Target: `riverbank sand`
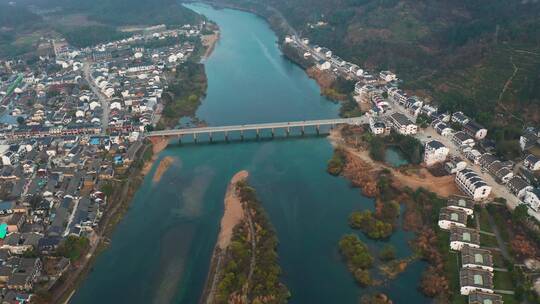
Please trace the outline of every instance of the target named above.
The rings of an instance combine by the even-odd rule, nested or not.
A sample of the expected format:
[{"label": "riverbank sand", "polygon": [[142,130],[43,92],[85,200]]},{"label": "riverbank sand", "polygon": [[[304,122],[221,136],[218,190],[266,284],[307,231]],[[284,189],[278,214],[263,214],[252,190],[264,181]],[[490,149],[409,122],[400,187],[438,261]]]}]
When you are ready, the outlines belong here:
[{"label": "riverbank sand", "polygon": [[218,238],[218,247],[223,250],[229,246],[233,233],[234,227],[241,222],[244,216],[244,211],[241,204],[241,200],[236,191],[236,187],[237,183],[246,180],[249,174],[247,171],[243,170],[234,175],[229,184],[227,190],[224,201],[224,214],[222,218],[220,232]]}]

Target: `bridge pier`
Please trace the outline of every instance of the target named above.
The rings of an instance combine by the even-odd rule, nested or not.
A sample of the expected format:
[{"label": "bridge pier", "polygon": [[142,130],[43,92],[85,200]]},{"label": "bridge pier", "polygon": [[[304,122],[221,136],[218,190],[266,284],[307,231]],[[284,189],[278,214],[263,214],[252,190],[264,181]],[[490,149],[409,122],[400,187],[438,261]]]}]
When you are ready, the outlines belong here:
[{"label": "bridge pier", "polygon": [[286,136],[288,137],[290,133],[290,127],[287,127],[286,130]]},{"label": "bridge pier", "polygon": [[259,139],[260,134],[259,129],[256,129],[256,138]]},{"label": "bridge pier", "polygon": [[317,125],[316,128],[317,135],[320,135],[320,125]]},{"label": "bridge pier", "polygon": [[305,132],[305,126],[302,125],[301,128],[301,135],[304,136]]},{"label": "bridge pier", "polygon": [[179,135],[178,138],[178,143],[181,144],[182,142],[182,135]]},{"label": "bridge pier", "polygon": [[245,140],[244,139],[244,131],[242,130],[240,131],[241,141]]},{"label": "bridge pier", "polygon": [[213,137],[212,132],[209,132],[209,141],[212,142],[213,142]]},{"label": "bridge pier", "polygon": [[271,128],[271,134],[272,138],[274,138],[275,132],[274,133],[274,128]]},{"label": "bridge pier", "polygon": [[193,133],[193,139],[196,144],[198,140],[197,137],[197,133]]},{"label": "bridge pier", "polygon": [[228,142],[228,133],[226,130],[224,134],[225,136],[225,141]]}]

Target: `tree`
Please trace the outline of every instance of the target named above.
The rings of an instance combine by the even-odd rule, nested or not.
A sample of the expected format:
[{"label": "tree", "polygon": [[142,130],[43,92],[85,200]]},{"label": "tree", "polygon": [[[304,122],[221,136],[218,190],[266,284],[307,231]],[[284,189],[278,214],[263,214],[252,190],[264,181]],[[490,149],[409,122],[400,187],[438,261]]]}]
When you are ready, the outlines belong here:
[{"label": "tree", "polygon": [[16,120],[19,125],[23,125],[25,122],[25,121],[24,117],[20,116],[18,116]]},{"label": "tree", "polygon": [[525,220],[529,217],[528,212],[528,206],[524,204],[519,204],[514,210],[512,214],[512,218],[514,222],[521,222]]},{"label": "tree", "polygon": [[89,247],[89,241],[87,237],[68,236],[60,245],[58,248],[57,253],[61,256],[68,258],[72,261],[76,261],[81,258],[84,253]]},{"label": "tree", "polygon": [[379,258],[383,261],[388,261],[392,260],[396,258],[396,251],[395,247],[389,244],[387,245],[385,245],[379,254]]}]

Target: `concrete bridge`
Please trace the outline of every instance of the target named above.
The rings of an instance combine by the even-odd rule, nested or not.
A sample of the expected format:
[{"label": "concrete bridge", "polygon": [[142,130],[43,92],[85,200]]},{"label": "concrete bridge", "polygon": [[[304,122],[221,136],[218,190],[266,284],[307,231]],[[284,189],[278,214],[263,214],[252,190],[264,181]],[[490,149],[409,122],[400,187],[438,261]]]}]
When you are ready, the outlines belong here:
[{"label": "concrete bridge", "polygon": [[207,134],[211,141],[214,134],[224,134],[225,140],[228,140],[229,133],[235,132],[239,132],[242,140],[244,136],[244,132],[251,131],[255,131],[257,138],[262,130],[270,130],[273,137],[276,130],[285,130],[286,136],[290,133],[292,128],[300,128],[302,134],[304,134],[306,127],[315,127],[317,134],[320,134],[320,127],[327,126],[333,127],[340,124],[359,125],[368,123],[368,118],[364,116],[361,117],[337,119],[317,120],[313,120],[286,122],[268,123],[252,124],[195,128],[176,129],[147,132],[145,136],[151,139],[164,138],[174,138],[176,137],[180,139],[184,136],[192,136],[194,141],[197,141],[198,135]]}]

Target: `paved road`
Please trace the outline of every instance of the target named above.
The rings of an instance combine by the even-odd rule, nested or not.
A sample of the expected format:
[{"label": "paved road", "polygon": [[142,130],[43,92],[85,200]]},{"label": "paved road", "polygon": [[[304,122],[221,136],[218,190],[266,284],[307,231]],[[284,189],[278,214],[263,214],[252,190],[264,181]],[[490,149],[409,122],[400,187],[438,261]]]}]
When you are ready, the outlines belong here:
[{"label": "paved road", "polygon": [[173,136],[188,135],[209,133],[243,131],[254,130],[258,130],[278,128],[285,129],[283,128],[331,125],[344,124],[359,125],[368,123],[368,119],[365,115],[360,117],[340,119],[314,120],[302,121],[269,123],[253,124],[211,127],[193,128],[177,129],[165,130],[149,132],[145,135],[148,137]]},{"label": "paved road", "polygon": [[[450,136],[443,136],[437,133],[430,125],[429,127],[418,132],[415,137],[419,139],[423,143],[424,143],[430,140],[438,140],[451,150],[448,154],[459,156],[468,163],[468,168],[474,171],[485,180],[488,185],[492,187],[492,193],[494,197],[501,197],[505,199],[507,207],[511,210],[515,209],[520,203],[519,199],[508,190],[505,185],[501,185],[494,179],[492,175],[486,172],[483,172],[482,168],[464,157],[457,146],[452,141]],[[414,122],[414,117],[403,107],[390,102],[392,109],[388,113],[388,115],[393,112],[399,112],[405,115]],[[540,213],[536,213],[529,210],[529,214],[535,218],[540,222]]]},{"label": "paved road", "polygon": [[89,61],[85,61],[83,64],[83,71],[84,77],[88,83],[91,90],[98,98],[101,103],[102,110],[101,125],[102,129],[102,133],[105,133],[108,127],[109,123],[109,115],[110,111],[109,106],[109,99],[101,92],[100,88],[98,88],[93,80],[91,73],[91,65]]}]

